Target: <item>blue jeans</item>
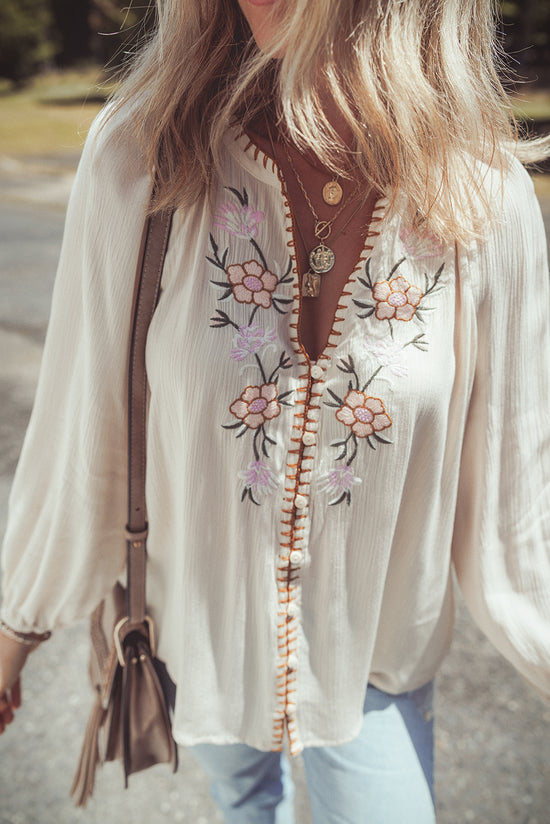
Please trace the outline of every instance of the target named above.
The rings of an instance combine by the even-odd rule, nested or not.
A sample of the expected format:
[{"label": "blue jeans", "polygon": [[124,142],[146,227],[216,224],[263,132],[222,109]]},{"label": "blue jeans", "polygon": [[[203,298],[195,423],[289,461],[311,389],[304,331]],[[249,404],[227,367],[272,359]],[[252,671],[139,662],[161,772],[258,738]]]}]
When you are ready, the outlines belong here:
[{"label": "blue jeans", "polygon": [[[364,721],[358,737],[343,746],[305,748],[302,754],[314,824],[435,824],[433,796],[433,681],[419,689],[393,696],[369,685],[364,706]],[[243,744],[225,745],[200,744],[189,749],[210,776],[212,796],[221,809],[228,824],[294,824],[293,802],[294,792],[289,763],[285,755],[277,752],[262,752]]]}]

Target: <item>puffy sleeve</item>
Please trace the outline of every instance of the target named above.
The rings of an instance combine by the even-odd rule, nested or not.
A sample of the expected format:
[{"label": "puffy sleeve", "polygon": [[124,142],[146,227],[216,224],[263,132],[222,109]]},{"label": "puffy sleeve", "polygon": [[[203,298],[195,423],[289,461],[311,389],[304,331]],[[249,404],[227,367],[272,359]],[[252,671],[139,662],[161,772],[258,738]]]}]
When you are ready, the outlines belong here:
[{"label": "puffy sleeve", "polygon": [[115,117],[99,116],[88,135],[70,199],[46,342],[34,406],[10,496],[7,527],[2,554],[2,619],[22,632],[53,630],[88,615],[120,575],[125,563],[124,527],[126,520],[126,371],[134,277],[150,182],[135,145]]},{"label": "puffy sleeve", "polygon": [[495,196],[495,205],[503,214],[490,238],[459,257],[459,269],[468,270],[478,318],[472,333],[475,355],[475,374],[465,427],[453,545],[453,558],[458,582],[472,616],[495,646],[543,697],[550,700],[550,297],[545,231],[532,183],[520,164],[514,161],[501,196]]}]

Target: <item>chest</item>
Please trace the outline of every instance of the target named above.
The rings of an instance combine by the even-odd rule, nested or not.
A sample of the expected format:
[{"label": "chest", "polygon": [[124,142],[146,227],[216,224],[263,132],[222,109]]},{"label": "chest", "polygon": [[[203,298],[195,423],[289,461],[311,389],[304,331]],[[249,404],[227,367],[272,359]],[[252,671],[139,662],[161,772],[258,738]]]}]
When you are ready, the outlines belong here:
[{"label": "chest", "polygon": [[[241,494],[258,504],[282,482],[287,462],[303,438],[311,453],[303,470],[317,485],[323,500],[349,502],[350,491],[377,466],[391,465],[416,443],[420,432],[426,449],[435,427],[444,428],[453,379],[453,332],[455,309],[452,254],[405,230],[397,216],[378,223],[377,234],[352,252],[342,249],[342,268],[332,280],[326,279],[309,315],[300,288],[300,268],[306,265],[297,243],[296,218],[276,178],[273,185],[259,186],[249,175],[236,169],[218,193],[214,214],[207,209],[176,216],[163,277],[163,291],[148,338],[148,369],[154,414],[169,417],[169,425],[185,436],[185,446],[200,464],[206,454],[215,455],[222,475],[232,474]],[[316,364],[307,356],[316,352]]]}]

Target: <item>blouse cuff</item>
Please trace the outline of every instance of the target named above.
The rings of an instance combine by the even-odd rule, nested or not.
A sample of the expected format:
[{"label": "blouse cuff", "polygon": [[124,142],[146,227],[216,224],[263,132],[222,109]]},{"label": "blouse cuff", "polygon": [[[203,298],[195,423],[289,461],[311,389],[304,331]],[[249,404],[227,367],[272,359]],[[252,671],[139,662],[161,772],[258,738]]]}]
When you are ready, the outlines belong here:
[{"label": "blouse cuff", "polygon": [[42,633],[38,633],[32,632],[28,633],[24,632],[20,632],[14,629],[2,620],[0,620],[0,634],[14,641],[18,642],[27,646],[31,646],[35,647],[46,641],[50,638],[52,633],[49,631]]}]

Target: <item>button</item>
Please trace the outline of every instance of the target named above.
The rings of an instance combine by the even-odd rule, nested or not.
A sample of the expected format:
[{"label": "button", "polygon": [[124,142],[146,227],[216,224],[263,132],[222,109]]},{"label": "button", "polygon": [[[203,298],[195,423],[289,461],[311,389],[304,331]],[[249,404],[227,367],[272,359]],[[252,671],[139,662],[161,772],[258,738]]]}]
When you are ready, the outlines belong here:
[{"label": "button", "polygon": [[303,553],[299,551],[295,550],[290,553],[290,554],[289,558],[291,563],[294,564],[300,564],[302,561],[303,557]]},{"label": "button", "polygon": [[288,616],[293,617],[295,617],[298,613],[298,607],[295,601],[292,601],[288,603],[287,608],[287,612]]},{"label": "button", "polygon": [[296,711],[296,704],[293,702],[288,702],[286,706],[286,713],[287,717],[292,717],[295,715]]},{"label": "button", "polygon": [[296,654],[295,653],[291,653],[288,657],[287,662],[288,669],[292,670],[293,671],[297,669],[298,663],[298,659]]},{"label": "button", "polygon": [[295,498],[294,501],[294,505],[298,510],[302,510],[306,508],[308,503],[308,501],[306,497],[302,495],[298,494]]},{"label": "button", "polygon": [[322,367],[317,364],[315,364],[311,369],[311,375],[314,380],[318,380],[322,378],[324,373]]},{"label": "button", "polygon": [[312,446],[316,443],[316,438],[314,433],[309,431],[305,431],[302,438],[303,443],[307,446]]}]

